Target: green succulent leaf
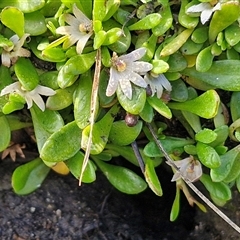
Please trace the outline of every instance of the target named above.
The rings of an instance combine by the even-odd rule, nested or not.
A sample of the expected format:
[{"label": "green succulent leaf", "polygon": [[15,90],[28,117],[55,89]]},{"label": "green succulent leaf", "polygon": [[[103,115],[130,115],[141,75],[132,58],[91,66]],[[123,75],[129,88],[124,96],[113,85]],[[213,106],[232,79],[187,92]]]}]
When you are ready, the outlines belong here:
[{"label": "green succulent leaf", "polygon": [[56,132],[51,135],[47,140],[43,146],[40,152],[40,156],[44,161],[49,162],[58,162],[66,160],[72,157],[80,150],[81,142],[81,135],[82,131],[80,129],[77,125],[75,121],[72,121],[64,126]]},{"label": "green succulent leaf", "polygon": [[32,63],[29,59],[25,58],[19,58],[15,65],[14,66],[15,73],[22,86],[23,86],[25,90],[30,91],[32,91],[38,85],[39,81],[39,77],[35,67],[34,67]]},{"label": "green succulent leaf", "polygon": [[[89,125],[91,103],[92,85],[92,76],[91,71],[87,71],[81,75],[80,80],[77,87],[75,87],[74,100],[74,115],[76,122],[80,129],[84,129],[87,125]],[[97,100],[96,109],[96,113],[98,113],[99,103]]]},{"label": "green succulent leaf", "polygon": [[138,121],[136,125],[132,127],[127,126],[125,122],[126,121],[121,120],[113,123],[111,130],[110,129],[109,140],[113,143],[122,146],[131,144],[132,142],[136,140],[142,129],[142,125],[143,125],[142,121]]},{"label": "green succulent leaf", "polygon": [[201,163],[209,168],[214,169],[212,168],[217,168],[221,165],[221,161],[219,156],[215,149],[208,145],[201,142],[198,142],[196,146],[197,152],[197,154]]},{"label": "green succulent leaf", "polygon": [[162,188],[158,177],[155,170],[154,164],[154,160],[148,159],[145,164],[145,172],[144,172],[146,183],[147,181],[148,185],[154,193],[158,196],[162,196],[163,194]]},{"label": "green succulent leaf", "polygon": [[131,100],[126,97],[121,90],[119,86],[117,90],[117,95],[119,102],[124,109],[128,112],[134,115],[138,115],[143,109],[145,105],[146,99],[146,93],[145,89],[132,85],[133,93],[132,99]]},{"label": "green succulent leaf", "polygon": [[[101,153],[105,147],[108,141],[109,135],[115,116],[120,108],[116,105],[114,105],[104,116],[104,117],[94,124],[93,127],[92,140],[91,149],[90,153],[95,155]],[[90,130],[90,125],[89,125],[83,129],[81,147],[84,149],[86,149],[88,141]]]},{"label": "green succulent leaf", "polygon": [[40,11],[36,11],[31,13],[26,13],[24,16],[25,23],[24,27],[24,31],[32,36],[35,36],[40,35],[46,32],[47,30],[47,29],[44,16],[43,15]]},{"label": "green succulent leaf", "polygon": [[211,21],[209,27],[209,40],[211,44],[214,41],[218,34],[237,20],[239,16],[240,9],[239,5],[239,1],[227,1],[223,3],[221,3],[221,9],[215,12],[214,13]]},{"label": "green succulent leaf", "polygon": [[61,69],[59,72],[58,77],[58,83],[61,88],[65,88],[72,85],[76,80],[77,79],[79,74],[82,74],[89,70],[94,63],[95,63],[96,51],[90,53],[78,55],[71,57]]},{"label": "green succulent leaf", "polygon": [[29,194],[34,191],[41,186],[42,183],[48,174],[50,170],[50,168],[46,166],[40,158],[37,158],[33,160],[16,168],[12,176],[12,184],[14,192],[19,195],[25,195]]},{"label": "green succulent leaf", "polygon": [[4,8],[1,13],[1,22],[10,29],[18,35],[20,39],[24,34],[24,16],[23,12],[18,8],[14,7],[7,6],[9,7]]},{"label": "green succulent leaf", "polygon": [[[191,139],[188,139],[172,137],[167,137],[164,139],[159,140],[162,144],[164,148],[169,154],[172,153],[179,152],[179,153],[183,152],[183,149],[185,145],[193,144],[195,142]],[[160,151],[155,142],[150,141],[144,148],[144,153],[146,156],[153,157],[162,157],[164,156],[162,152]]]},{"label": "green succulent leaf", "polygon": [[10,142],[11,136],[11,130],[7,119],[6,116],[2,115],[4,116],[0,116],[0,124],[1,128],[0,141],[0,152],[6,149],[8,146]]},{"label": "green succulent leaf", "polygon": [[147,185],[145,181],[135,173],[132,170],[119,166],[112,165],[99,160],[95,160],[95,161],[97,165],[109,181],[115,188],[124,193],[131,194],[137,194],[143,191],[147,188]]},{"label": "green succulent leaf", "polygon": [[206,83],[218,88],[229,91],[240,91],[240,72],[239,68],[240,60],[221,60],[217,61],[214,61],[210,69],[204,72],[198,72],[195,67],[187,68],[182,72],[185,75],[194,79],[199,80]]},{"label": "green succulent leaf", "polygon": [[165,103],[155,95],[151,97],[147,97],[147,101],[152,108],[154,108],[158,113],[167,118],[170,119],[172,118],[172,114],[171,111]]},{"label": "green succulent leaf", "polygon": [[180,110],[183,110],[191,112],[206,119],[213,118],[217,113],[220,101],[220,100],[219,96],[215,90],[208,90],[198,97],[194,99],[183,102],[172,102],[168,103],[169,108]]},{"label": "green succulent leaf", "polygon": [[180,208],[180,190],[177,186],[176,190],[176,194],[175,197],[171,210],[170,217],[170,221],[175,221],[177,218],[179,214]]},{"label": "green succulent leaf", "polygon": [[[65,161],[65,162],[68,167],[70,171],[74,176],[75,178],[79,179],[83,162],[84,158],[84,154],[82,152],[78,151],[74,156]],[[93,162],[89,160],[87,164],[86,168],[83,175],[82,182],[86,183],[90,183],[95,181],[96,179],[95,167]]]},{"label": "green succulent leaf", "polygon": [[217,133],[216,133],[210,129],[204,128],[204,129],[200,131],[195,135],[195,139],[196,141],[200,141],[200,142],[208,144],[209,143],[214,142],[212,141],[216,140],[217,136]]},{"label": "green succulent leaf", "polygon": [[58,112],[49,110],[47,109],[43,112],[34,104],[32,108],[30,108],[31,115],[32,117],[35,134],[37,142],[38,150],[40,152],[47,139],[55,132],[57,131],[64,126],[64,122],[61,116]]},{"label": "green succulent leaf", "polygon": [[208,174],[203,174],[200,179],[200,180],[204,185],[209,192],[210,195],[214,202],[218,205],[223,206],[226,202],[232,198],[232,196],[230,188],[228,185],[222,182],[213,182]]},{"label": "green succulent leaf", "polygon": [[[221,165],[217,168],[211,169],[210,173],[211,179],[215,182],[219,182],[223,181],[229,176],[231,176],[231,171],[236,172],[234,171],[239,171],[239,167],[236,169],[233,168],[235,161],[238,162],[239,162],[240,154],[240,145],[239,145],[234,148],[230,150],[224,154],[220,156]],[[235,172],[234,175],[236,174]]]},{"label": "green succulent leaf", "polygon": [[47,101],[46,102],[46,106],[48,109],[55,110],[60,110],[65,108],[71,105],[73,101],[73,94],[75,90],[76,86],[75,84],[71,86],[64,89],[59,89],[55,90],[56,92],[57,93],[52,96],[48,97]]}]

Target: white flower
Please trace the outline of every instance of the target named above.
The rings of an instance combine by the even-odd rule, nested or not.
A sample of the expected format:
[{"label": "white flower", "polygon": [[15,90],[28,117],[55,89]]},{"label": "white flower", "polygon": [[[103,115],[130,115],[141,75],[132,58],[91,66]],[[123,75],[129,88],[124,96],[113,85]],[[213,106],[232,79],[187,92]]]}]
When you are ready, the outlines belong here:
[{"label": "white flower", "polygon": [[[201,177],[202,173],[202,169],[201,164],[199,161],[194,159],[193,156],[191,156],[189,157],[178,161],[174,161],[174,164],[178,167],[179,172],[178,172],[175,173],[171,181],[175,181],[181,178],[181,174],[183,175],[184,177],[192,182],[193,182],[197,180]],[[181,172],[181,173],[182,174],[178,173]]]},{"label": "white flower", "polygon": [[209,2],[205,2],[203,3],[202,3],[195,5],[192,6],[187,9],[186,13],[201,13],[200,17],[201,19],[201,23],[204,24],[209,20],[212,14],[216,11],[221,9],[221,5],[222,4],[218,3],[214,6],[212,6]]},{"label": "white flower", "polygon": [[127,98],[132,99],[132,89],[131,82],[138,86],[145,88],[147,87],[147,84],[141,75],[145,74],[152,69],[152,64],[142,61],[136,61],[144,56],[146,52],[146,48],[140,48],[128,54],[118,57],[116,53],[113,53],[112,62],[112,66],[110,69],[110,77],[106,92],[106,96],[112,96],[116,91],[119,84],[122,91]]},{"label": "white flower", "polygon": [[73,12],[74,16],[70,14],[65,14],[65,21],[70,25],[68,26],[62,26],[56,29],[56,33],[63,35],[67,35],[69,37],[64,41],[63,45],[63,48],[66,49],[73,45],[77,42],[77,45],[76,50],[78,54],[81,54],[88,40],[91,36],[93,33],[92,21],[88,18],[79,10],[75,4],[73,6]]},{"label": "white flower", "polygon": [[171,92],[172,88],[171,84],[170,83],[166,77],[162,74],[154,76],[153,74],[149,73],[147,73],[144,78],[144,79],[148,85],[149,85],[152,92],[152,96],[154,96],[155,93],[157,93],[157,97],[160,98],[161,98],[163,92],[163,88],[167,90],[169,92]]},{"label": "white flower", "polygon": [[13,42],[13,44],[11,47],[7,47],[3,49],[1,57],[2,61],[2,64],[7,67],[10,67],[12,62],[12,64],[15,64],[19,56],[20,57],[30,57],[30,51],[29,51],[26,49],[22,48],[23,45],[26,39],[29,35],[30,34],[24,34],[21,38],[20,40],[18,36],[19,35],[13,35],[9,40]]},{"label": "white flower", "polygon": [[27,91],[21,86],[20,82],[16,82],[7,86],[3,89],[2,90],[0,96],[2,96],[10,93],[14,93],[14,92],[18,94],[24,98],[27,104],[28,108],[28,109],[32,107],[34,101],[38,107],[43,111],[45,110],[45,104],[41,96],[39,95],[50,96],[51,96],[55,94],[56,92],[50,88],[43,86],[39,85],[34,89],[31,91]]}]

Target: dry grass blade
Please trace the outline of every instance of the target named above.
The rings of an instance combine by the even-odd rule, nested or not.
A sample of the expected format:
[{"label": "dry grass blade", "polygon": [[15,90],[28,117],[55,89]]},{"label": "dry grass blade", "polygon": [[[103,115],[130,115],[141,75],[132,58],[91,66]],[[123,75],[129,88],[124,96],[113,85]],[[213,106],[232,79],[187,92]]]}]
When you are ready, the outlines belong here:
[{"label": "dry grass blade", "polygon": [[87,145],[84,158],[82,167],[79,179],[79,185],[81,185],[81,183],[84,171],[87,165],[90,153],[92,141],[92,134],[94,123],[94,117],[96,113],[96,103],[98,94],[99,82],[101,67],[101,49],[98,49],[97,51],[95,69],[93,83],[91,97],[91,107],[90,111],[91,111],[89,122],[90,122],[90,130]]}]

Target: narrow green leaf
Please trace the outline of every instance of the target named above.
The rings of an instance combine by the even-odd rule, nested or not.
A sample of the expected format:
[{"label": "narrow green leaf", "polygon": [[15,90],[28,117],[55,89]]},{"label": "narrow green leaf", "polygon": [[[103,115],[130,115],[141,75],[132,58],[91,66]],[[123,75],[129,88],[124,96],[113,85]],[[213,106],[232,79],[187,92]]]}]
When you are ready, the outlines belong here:
[{"label": "narrow green leaf", "polygon": [[0,139],[0,152],[6,149],[8,146],[10,142],[11,136],[11,132],[9,124],[7,119],[4,115],[0,117],[0,124],[1,128]]},{"label": "narrow green leaf", "polygon": [[180,190],[177,186],[176,191],[176,193],[174,201],[172,207],[170,215],[170,221],[172,221],[172,222],[176,220],[179,214],[180,208]]},{"label": "narrow green leaf", "polygon": [[148,102],[158,113],[167,118],[170,119],[172,118],[172,114],[170,109],[169,108],[161,99],[157,98],[157,96],[155,95],[152,97],[148,97],[147,100]]},{"label": "narrow green leaf", "polygon": [[[194,140],[190,139],[179,138],[173,137],[167,137],[164,139],[159,140],[162,144],[164,148],[169,154],[172,153],[179,151],[179,152],[183,152],[183,149],[185,145],[193,144],[194,142]],[[150,141],[144,148],[144,154],[150,157],[163,157],[163,154],[159,149],[155,143],[155,142]]]},{"label": "narrow green leaf", "polygon": [[145,165],[145,173],[144,173],[146,181],[148,184],[148,185],[157,196],[162,196],[163,194],[163,193],[160,182],[156,173],[153,160],[149,159],[148,159]]}]

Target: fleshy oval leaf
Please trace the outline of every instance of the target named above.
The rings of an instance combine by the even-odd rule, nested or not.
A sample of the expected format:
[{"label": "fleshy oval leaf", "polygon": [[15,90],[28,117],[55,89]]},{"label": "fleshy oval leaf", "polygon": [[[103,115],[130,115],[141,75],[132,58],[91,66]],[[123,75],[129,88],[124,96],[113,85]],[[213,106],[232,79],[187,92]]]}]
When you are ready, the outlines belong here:
[{"label": "fleshy oval leaf", "polygon": [[142,121],[139,120],[135,126],[131,127],[127,126],[125,122],[126,121],[121,120],[113,123],[109,136],[109,140],[113,143],[122,146],[131,144],[132,142],[136,140],[142,129]]},{"label": "fleshy oval leaf", "polygon": [[12,184],[14,192],[19,195],[25,195],[30,193],[39,188],[46,177],[50,170],[50,168],[46,166],[40,158],[36,158],[36,159],[29,162],[16,168],[12,176]]},{"label": "fleshy oval leaf", "polygon": [[143,191],[147,188],[147,185],[145,181],[135,173],[131,170],[121,166],[117,166],[110,164],[104,162],[99,160],[95,161],[97,165],[113,186],[120,191],[127,194],[137,194]]},{"label": "fleshy oval leaf", "polygon": [[59,130],[51,135],[47,140],[43,146],[40,152],[40,155],[43,160],[47,162],[58,162],[63,161],[68,159],[76,154],[76,152],[80,150],[81,142],[81,132],[82,132],[78,126],[77,125],[75,121],[69,123],[64,126]]}]

